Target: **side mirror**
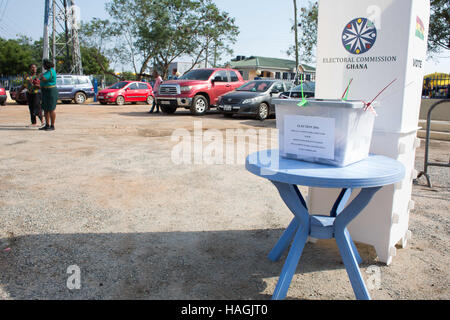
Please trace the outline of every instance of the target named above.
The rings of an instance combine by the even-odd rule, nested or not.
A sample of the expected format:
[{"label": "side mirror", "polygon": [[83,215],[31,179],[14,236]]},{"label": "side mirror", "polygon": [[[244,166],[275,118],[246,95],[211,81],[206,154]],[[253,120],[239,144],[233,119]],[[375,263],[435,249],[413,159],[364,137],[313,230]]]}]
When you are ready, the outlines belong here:
[{"label": "side mirror", "polygon": [[281,92],[277,89],[272,89],[271,93],[275,93],[276,94]]},{"label": "side mirror", "polygon": [[213,80],[212,78],[212,82],[221,82],[222,80],[223,79],[219,76],[216,76]]}]

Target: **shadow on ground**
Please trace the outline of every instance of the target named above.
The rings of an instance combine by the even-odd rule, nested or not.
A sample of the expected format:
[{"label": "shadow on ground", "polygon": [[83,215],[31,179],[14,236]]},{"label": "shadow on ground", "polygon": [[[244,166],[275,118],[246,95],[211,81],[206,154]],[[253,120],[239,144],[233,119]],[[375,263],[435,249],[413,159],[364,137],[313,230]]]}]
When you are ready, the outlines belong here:
[{"label": "shadow on ground", "polygon": [[36,130],[41,126],[37,127],[39,126],[34,127],[26,125],[18,125],[20,126],[14,125],[0,125],[0,131],[32,131]]},{"label": "shadow on ground", "polygon": [[[264,278],[279,277],[285,256],[277,262],[272,262],[267,259],[268,252],[282,233],[281,228],[271,230],[252,230],[188,232],[78,234],[52,234],[30,235],[0,239],[0,243],[7,244],[9,251],[0,253],[0,284],[11,298],[16,299],[269,299],[272,292],[263,292],[267,286]],[[335,242],[326,241],[322,243],[307,244],[296,273],[305,273],[323,270],[344,269]],[[67,268],[72,265],[78,265],[81,271],[81,290],[69,290],[66,285],[68,277]],[[361,255],[365,261],[369,254],[362,249]]]}]

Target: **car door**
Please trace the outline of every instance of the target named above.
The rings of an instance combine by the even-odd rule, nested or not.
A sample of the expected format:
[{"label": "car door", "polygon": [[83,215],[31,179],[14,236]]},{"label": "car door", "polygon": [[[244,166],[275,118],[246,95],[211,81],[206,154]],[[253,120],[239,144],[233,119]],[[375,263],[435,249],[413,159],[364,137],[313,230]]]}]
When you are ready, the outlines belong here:
[{"label": "car door", "polygon": [[71,99],[73,98],[72,94],[72,90],[74,85],[72,76],[68,76],[64,75],[66,76],[62,76],[62,82],[60,86],[57,86],[58,91],[59,99]]},{"label": "car door", "polygon": [[150,91],[146,83],[138,83],[138,87],[139,95],[138,101],[146,101],[147,97],[150,93]]},{"label": "car door", "polygon": [[237,89],[238,87],[242,85],[239,81],[239,78],[235,71],[231,70],[229,71],[230,75],[230,84],[233,90]]},{"label": "car door", "polygon": [[132,82],[134,83],[129,84],[125,91],[124,95],[126,103],[127,102],[134,102],[138,101],[139,95],[138,90],[139,92],[138,85],[136,82]]},{"label": "car door", "polygon": [[275,112],[275,107],[273,103],[272,104],[273,99],[275,99],[279,98],[280,94],[285,90],[284,86],[282,82],[275,82],[275,83],[270,90],[271,97],[270,98],[270,112],[273,113]]},{"label": "car door", "polygon": [[220,96],[230,91],[231,85],[228,78],[228,74],[226,70],[219,70],[214,73],[212,77],[212,79],[215,81],[212,83],[214,96],[212,99],[213,103],[211,104],[216,105],[217,105],[217,101]]},{"label": "car door", "polygon": [[63,81],[63,77],[61,76],[57,76],[56,82],[56,86],[58,91],[58,94],[59,98],[62,98],[62,91]]}]

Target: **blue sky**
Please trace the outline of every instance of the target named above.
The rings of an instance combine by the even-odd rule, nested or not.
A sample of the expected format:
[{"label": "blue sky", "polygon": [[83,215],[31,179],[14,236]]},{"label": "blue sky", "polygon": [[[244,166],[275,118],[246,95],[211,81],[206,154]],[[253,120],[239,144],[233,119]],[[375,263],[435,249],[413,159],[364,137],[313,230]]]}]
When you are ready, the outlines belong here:
[{"label": "blue sky", "polygon": [[[234,48],[234,55],[242,55],[246,56],[255,55],[282,58],[288,58],[285,52],[293,42],[294,35],[290,30],[293,19],[293,0],[213,0],[221,10],[226,11],[236,19],[236,23],[240,29],[240,34]],[[17,33],[24,34],[35,39],[41,38],[43,31],[44,7],[44,0],[0,0],[0,36],[6,38],[14,38]],[[94,17],[103,18],[108,18],[104,5],[108,0],[75,0],[76,4],[80,7],[82,21],[88,21]],[[438,71],[450,73],[450,52],[440,53],[441,58],[436,62],[430,60],[425,63],[425,74]],[[297,0],[298,7],[305,6],[309,0]]]}]

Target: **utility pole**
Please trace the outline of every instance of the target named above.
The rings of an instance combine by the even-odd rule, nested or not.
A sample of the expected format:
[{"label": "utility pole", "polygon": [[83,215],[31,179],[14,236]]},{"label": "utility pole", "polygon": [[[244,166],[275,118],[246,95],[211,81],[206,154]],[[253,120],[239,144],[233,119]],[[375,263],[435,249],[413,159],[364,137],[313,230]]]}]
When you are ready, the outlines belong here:
[{"label": "utility pole", "polygon": [[72,55],[72,68],[71,73],[74,74],[82,75],[83,73],[80,46],[78,34],[78,29],[79,27],[77,18],[77,14],[78,14],[76,5],[74,0],[70,0],[71,4],[71,13],[70,17],[72,37],[72,46],[73,50]]},{"label": "utility pole", "polygon": [[[51,54],[52,59],[58,72],[67,72],[71,74],[83,74],[80,47],[78,35],[78,22],[77,18],[78,11],[73,0],[45,0],[44,25],[44,31],[43,40],[44,44],[43,59],[49,59]],[[49,22],[51,17],[52,19],[51,29],[52,39],[52,45],[50,51],[49,30]],[[66,61],[63,66],[58,65],[57,57],[62,58]]]},{"label": "utility pole", "polygon": [[50,4],[50,0],[45,0],[44,19],[44,27],[43,38],[44,42],[43,51],[43,59],[48,59],[49,57],[49,50],[48,31],[49,14]]},{"label": "utility pole", "polygon": [[68,13],[67,8],[67,0],[63,0],[63,6],[64,14],[63,12],[64,20],[64,41],[63,46],[61,50],[61,54],[63,53],[64,47],[66,52],[64,67],[65,72],[69,72],[70,69],[71,71],[71,65],[70,46],[71,40],[69,34],[69,30],[67,17]]},{"label": "utility pole", "polygon": [[[295,53],[296,69],[296,73],[295,71],[296,77],[298,73],[299,61],[298,42],[298,31],[297,12],[297,5],[296,0],[293,0],[294,8],[294,24],[295,42]],[[298,79],[295,79],[295,83],[297,80]]]},{"label": "utility pole", "polygon": [[[55,0],[51,0],[53,1],[52,8],[52,14],[53,18],[52,25],[52,53],[56,52],[56,34],[55,30],[56,26],[56,22],[55,13],[56,13],[55,6]],[[55,66],[56,68],[56,56],[53,54],[53,63]]]}]

